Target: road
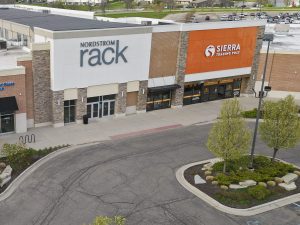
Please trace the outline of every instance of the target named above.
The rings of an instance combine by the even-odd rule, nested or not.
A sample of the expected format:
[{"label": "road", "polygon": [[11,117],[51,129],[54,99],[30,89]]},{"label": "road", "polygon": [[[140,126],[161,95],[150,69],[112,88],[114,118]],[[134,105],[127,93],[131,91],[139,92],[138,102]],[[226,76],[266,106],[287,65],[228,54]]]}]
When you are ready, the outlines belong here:
[{"label": "road", "polygon": [[[184,189],[177,181],[175,177],[175,172],[179,167],[188,163],[211,158],[213,156],[207,150],[205,146],[207,135],[210,125],[194,125],[176,129],[138,137],[108,141],[87,148],[83,147],[72,152],[65,153],[56,158],[45,163],[26,180],[20,186],[13,195],[0,204],[0,225],[79,225],[91,223],[94,217],[98,215],[106,215],[110,216],[119,215],[126,216],[129,225],[250,225],[300,225],[300,210],[289,206],[283,207],[266,213],[251,217],[240,217],[222,213],[211,207]],[[293,150],[279,152],[279,157],[283,159],[300,165],[300,154],[299,147]],[[260,153],[272,154],[263,143],[258,142],[257,147]]]}]

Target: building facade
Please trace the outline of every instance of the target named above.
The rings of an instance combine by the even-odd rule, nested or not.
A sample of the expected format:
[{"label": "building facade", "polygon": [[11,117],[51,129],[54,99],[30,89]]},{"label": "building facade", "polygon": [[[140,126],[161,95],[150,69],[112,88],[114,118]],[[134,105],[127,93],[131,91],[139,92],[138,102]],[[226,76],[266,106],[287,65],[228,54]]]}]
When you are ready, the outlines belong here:
[{"label": "building facade", "polygon": [[[265,82],[266,86],[271,86],[272,90],[268,94],[269,97],[278,98],[286,97],[288,95],[293,95],[297,101],[300,99],[300,67],[299,63],[300,57],[300,25],[296,24],[288,25],[290,24],[279,24],[273,25],[274,24],[266,26],[267,32],[274,33],[274,41],[270,45],[269,53],[267,62],[266,73],[266,78]],[[264,66],[266,61],[266,55],[267,47],[265,43],[261,50],[261,54],[256,85],[256,91],[258,92],[261,86],[261,82],[263,75]]]},{"label": "building facade", "polygon": [[[186,105],[239,96],[243,93],[250,93],[255,83],[259,57],[264,29],[264,23],[257,21],[230,23],[177,24],[150,26],[144,26],[87,20],[69,17],[70,20],[53,14],[53,18],[47,17],[46,21],[52,20],[56,21],[60,18],[63,24],[42,23],[43,19],[39,18],[39,25],[30,30],[31,38],[29,48],[29,54],[18,58],[14,74],[9,74],[8,68],[0,73],[1,82],[6,84],[4,90],[0,91],[0,100],[10,105],[13,100],[15,106],[8,109],[0,109],[2,115],[11,115],[14,119],[14,132],[24,132],[27,128],[51,125],[55,127],[64,126],[71,123],[82,123],[85,114],[91,122],[105,118],[116,117],[173,107],[177,108]],[[23,19],[20,25],[22,28],[27,21]],[[9,22],[8,17],[2,21]]]}]

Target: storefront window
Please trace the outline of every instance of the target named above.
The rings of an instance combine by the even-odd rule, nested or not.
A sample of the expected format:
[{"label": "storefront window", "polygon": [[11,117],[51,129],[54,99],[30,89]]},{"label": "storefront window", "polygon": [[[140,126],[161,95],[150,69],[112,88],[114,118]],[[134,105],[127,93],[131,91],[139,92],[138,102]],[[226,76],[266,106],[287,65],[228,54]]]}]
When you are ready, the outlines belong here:
[{"label": "storefront window", "polygon": [[75,100],[66,100],[68,101],[64,101],[64,123],[70,123],[75,122],[76,114],[76,105]]},{"label": "storefront window", "polygon": [[148,111],[161,109],[168,108],[171,106],[171,91],[162,91],[164,92],[150,93],[148,94],[147,101],[147,106],[146,110]]},{"label": "storefront window", "polygon": [[15,126],[14,115],[13,113],[4,113],[6,114],[1,114],[0,117],[0,133],[4,133],[13,132],[15,130]]},{"label": "storefront window", "polygon": [[193,104],[201,102],[201,84],[197,83],[193,84],[185,85],[184,94],[183,104],[186,105]]}]

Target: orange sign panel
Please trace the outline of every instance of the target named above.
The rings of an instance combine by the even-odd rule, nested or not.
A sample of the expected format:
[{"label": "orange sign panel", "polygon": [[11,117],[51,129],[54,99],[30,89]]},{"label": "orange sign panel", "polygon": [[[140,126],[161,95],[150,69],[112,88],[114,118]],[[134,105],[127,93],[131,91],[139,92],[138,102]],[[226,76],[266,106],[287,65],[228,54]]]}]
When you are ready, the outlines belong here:
[{"label": "orange sign panel", "polygon": [[247,27],[245,28],[234,28],[218,30],[191,31],[189,35],[189,44],[187,54],[186,74],[200,73],[205,72],[233,69],[247,67],[251,67],[253,62],[254,52],[256,45],[257,27]]}]

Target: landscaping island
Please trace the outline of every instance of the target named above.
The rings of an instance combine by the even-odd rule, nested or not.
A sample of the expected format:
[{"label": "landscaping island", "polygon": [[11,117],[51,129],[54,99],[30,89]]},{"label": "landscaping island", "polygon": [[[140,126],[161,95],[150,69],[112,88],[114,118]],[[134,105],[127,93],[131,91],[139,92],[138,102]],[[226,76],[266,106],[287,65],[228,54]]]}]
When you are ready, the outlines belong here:
[{"label": "landscaping island", "polygon": [[3,150],[5,157],[0,158],[0,194],[5,191],[12,181],[17,178],[20,174],[33,164],[40,159],[53,152],[59,149],[70,146],[69,145],[65,145],[46,148],[40,150],[36,150],[32,148],[27,148],[26,146],[19,144],[4,144]]},{"label": "landscaping island", "polygon": [[[278,161],[272,162],[270,158],[263,156],[256,156],[254,159],[254,170],[247,169],[247,161],[249,160],[249,156],[244,156],[241,160],[237,160],[230,163],[230,167],[225,175],[222,171],[224,162],[208,163],[196,165],[190,167],[184,171],[184,177],[188,183],[224,205],[229,207],[243,209],[248,208],[296,194],[300,193],[300,179],[296,179],[300,176],[300,170],[292,165]],[[297,187],[293,190],[287,191],[285,187]]]}]

